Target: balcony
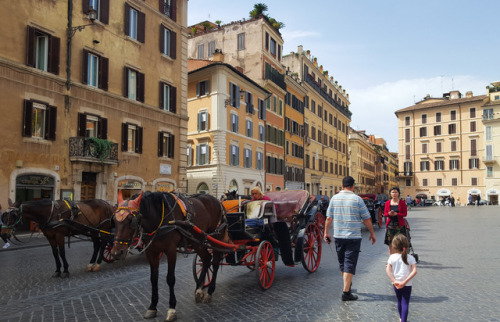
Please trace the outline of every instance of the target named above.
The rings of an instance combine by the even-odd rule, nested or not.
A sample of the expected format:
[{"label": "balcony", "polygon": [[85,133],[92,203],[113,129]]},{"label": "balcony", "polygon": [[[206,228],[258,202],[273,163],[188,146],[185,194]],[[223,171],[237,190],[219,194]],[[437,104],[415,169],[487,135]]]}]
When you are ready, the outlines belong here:
[{"label": "balcony", "polygon": [[495,158],[495,157],[487,155],[488,156],[483,156],[482,158],[482,162],[486,165],[491,165],[497,162]]},{"label": "balcony", "polygon": [[348,108],[344,107],[336,101],[324,91],[321,87],[314,79],[312,75],[309,74],[305,76],[305,81],[312,87],[327,101],[335,108],[340,112],[350,119],[352,114],[348,109]]},{"label": "balcony", "polygon": [[399,178],[408,178],[413,176],[413,172],[411,171],[407,171],[405,172],[401,172],[396,176]]},{"label": "balcony", "polygon": [[270,80],[273,82],[282,89],[286,91],[287,87],[286,86],[284,74],[279,73],[279,72],[270,65],[266,63],[265,74],[265,79]]},{"label": "balcony", "polygon": [[106,140],[93,138],[79,137],[69,137],[69,157],[71,162],[91,162],[107,164],[118,164],[118,144]]}]

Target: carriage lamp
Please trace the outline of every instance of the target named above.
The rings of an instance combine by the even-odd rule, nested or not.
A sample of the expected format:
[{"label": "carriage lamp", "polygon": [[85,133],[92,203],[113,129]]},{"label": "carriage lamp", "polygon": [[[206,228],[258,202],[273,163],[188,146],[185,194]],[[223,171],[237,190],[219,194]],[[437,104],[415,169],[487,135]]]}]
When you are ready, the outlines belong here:
[{"label": "carriage lamp", "polygon": [[97,11],[92,7],[91,6],[88,13],[88,17],[91,22],[92,23],[88,24],[72,27],[67,29],[68,39],[70,39],[75,35],[76,31],[81,31],[86,28],[85,27],[90,25],[94,25],[94,23],[97,18]]}]

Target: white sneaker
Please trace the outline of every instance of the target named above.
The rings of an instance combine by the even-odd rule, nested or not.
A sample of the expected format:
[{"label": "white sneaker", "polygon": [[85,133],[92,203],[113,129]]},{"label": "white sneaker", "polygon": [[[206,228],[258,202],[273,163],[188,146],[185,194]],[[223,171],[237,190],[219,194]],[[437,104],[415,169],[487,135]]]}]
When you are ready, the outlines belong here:
[{"label": "white sneaker", "polygon": [[5,243],[6,244],[2,247],[5,249],[11,246],[9,242]]}]

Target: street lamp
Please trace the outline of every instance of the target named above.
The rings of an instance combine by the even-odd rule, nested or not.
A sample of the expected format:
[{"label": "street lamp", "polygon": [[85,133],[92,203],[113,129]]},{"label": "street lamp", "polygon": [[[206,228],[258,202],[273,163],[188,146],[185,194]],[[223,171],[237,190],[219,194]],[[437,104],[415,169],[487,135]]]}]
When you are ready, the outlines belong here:
[{"label": "street lamp", "polygon": [[72,27],[67,30],[68,39],[71,39],[77,31],[82,31],[85,27],[90,25],[94,25],[94,23],[97,18],[97,11],[92,7],[90,7],[88,14],[88,18],[90,19],[91,23],[89,24]]}]

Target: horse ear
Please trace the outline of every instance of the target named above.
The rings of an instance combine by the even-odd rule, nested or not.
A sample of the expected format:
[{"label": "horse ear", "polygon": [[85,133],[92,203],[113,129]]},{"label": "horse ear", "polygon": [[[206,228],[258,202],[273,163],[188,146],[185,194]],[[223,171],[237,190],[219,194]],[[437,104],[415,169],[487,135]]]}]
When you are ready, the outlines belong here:
[{"label": "horse ear", "polygon": [[139,209],[140,203],[144,192],[142,190],[141,193],[135,200],[130,200],[129,203],[129,207],[130,205],[135,206],[136,209]]},{"label": "horse ear", "polygon": [[12,202],[11,198],[8,198],[8,203],[10,208],[11,207],[13,206],[13,202]]},{"label": "horse ear", "polygon": [[120,189],[118,192],[117,202],[119,206],[122,204],[123,200],[122,192]]}]

